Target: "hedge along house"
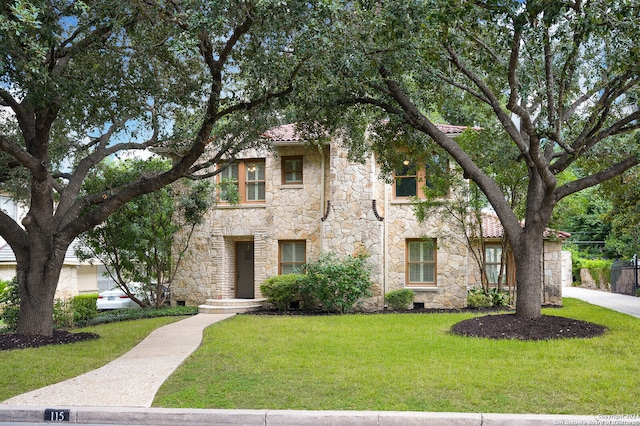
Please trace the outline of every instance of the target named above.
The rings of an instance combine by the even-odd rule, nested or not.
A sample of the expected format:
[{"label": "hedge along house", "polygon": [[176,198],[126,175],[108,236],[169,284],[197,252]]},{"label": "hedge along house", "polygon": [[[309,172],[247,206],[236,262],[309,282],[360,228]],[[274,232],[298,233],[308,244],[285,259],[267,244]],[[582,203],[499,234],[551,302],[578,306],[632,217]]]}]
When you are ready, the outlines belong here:
[{"label": "hedge along house", "polygon": [[[220,201],[192,237],[189,252],[172,285],[173,304],[200,305],[200,312],[244,311],[260,307],[263,301],[259,286],[266,278],[288,272],[325,252],[334,252],[339,255],[352,255],[363,250],[370,256],[374,296],[362,302],[360,308],[367,311],[384,307],[384,293],[408,287],[415,292],[414,303],[429,308],[459,308],[465,306],[470,277],[469,254],[466,246],[456,234],[456,225],[431,217],[421,224],[414,216],[410,196],[420,196],[425,177],[424,168],[412,174],[399,173],[390,184],[381,177],[381,169],[372,154],[364,163],[350,161],[347,152],[338,141],[314,145],[299,139],[292,124],[270,130],[264,135],[273,149],[247,151],[218,176],[234,181],[240,196],[240,203],[224,203],[225,193],[219,194]],[[439,129],[451,136],[459,135],[466,127],[441,125]]]}]

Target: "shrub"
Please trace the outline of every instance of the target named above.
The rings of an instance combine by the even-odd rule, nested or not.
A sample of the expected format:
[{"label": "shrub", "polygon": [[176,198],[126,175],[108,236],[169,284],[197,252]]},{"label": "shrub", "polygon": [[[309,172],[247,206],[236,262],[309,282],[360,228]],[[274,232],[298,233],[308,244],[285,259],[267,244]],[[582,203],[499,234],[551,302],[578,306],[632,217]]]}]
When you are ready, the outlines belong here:
[{"label": "shrub", "polygon": [[414,297],[414,292],[410,289],[402,289],[391,291],[385,295],[385,299],[389,307],[394,310],[407,310],[412,302]]},{"label": "shrub", "polygon": [[292,302],[301,301],[301,285],[300,281],[302,276],[301,274],[283,274],[285,275],[274,276],[266,279],[260,287],[262,295],[266,297],[268,302],[276,307],[277,310],[282,311],[287,310]]},{"label": "shrub", "polygon": [[74,323],[73,318],[73,313],[70,301],[63,299],[55,299],[53,309],[53,322],[55,328],[69,328],[73,327]]},{"label": "shrub", "polygon": [[510,295],[506,292],[501,292],[494,288],[492,288],[489,292],[488,296],[490,296],[492,300],[492,306],[510,306]]},{"label": "shrub", "polygon": [[361,298],[372,296],[371,286],[370,268],[367,262],[368,255],[364,254],[339,258],[334,252],[320,255],[317,261],[310,262],[305,265],[305,274],[301,279],[301,292],[315,296],[327,311],[343,313],[351,309],[355,302]]},{"label": "shrub", "polygon": [[582,259],[581,264],[581,268],[586,268],[595,282],[597,287],[601,285],[599,284],[604,284],[605,288],[610,289],[610,282],[612,262],[611,260],[597,259]]},{"label": "shrub", "polygon": [[173,307],[164,307],[157,309],[120,309],[111,311],[107,311],[100,313],[94,318],[84,322],[80,325],[85,326],[131,320],[171,316],[188,316],[198,314],[198,306],[175,306]]},{"label": "shrub", "polygon": [[82,294],[74,297],[71,302],[71,310],[73,314],[73,321],[75,324],[87,321],[97,316],[97,304],[98,294]]},{"label": "shrub", "polygon": [[598,286],[602,283],[608,290],[610,287],[610,282],[612,262],[611,260],[601,259],[591,259],[587,258],[580,252],[576,251],[572,251],[572,268],[573,280],[578,286],[581,285],[581,270],[586,269],[588,270],[592,278]]},{"label": "shrub", "polygon": [[473,287],[468,291],[467,302],[467,306],[473,308],[480,308],[491,307],[493,304],[493,300],[491,296],[486,294],[482,288]]},{"label": "shrub", "polygon": [[17,278],[14,277],[11,281],[4,281],[3,289],[0,293],[0,319],[4,322],[5,326],[12,330],[16,328],[18,320],[20,305],[20,299],[19,288]]}]

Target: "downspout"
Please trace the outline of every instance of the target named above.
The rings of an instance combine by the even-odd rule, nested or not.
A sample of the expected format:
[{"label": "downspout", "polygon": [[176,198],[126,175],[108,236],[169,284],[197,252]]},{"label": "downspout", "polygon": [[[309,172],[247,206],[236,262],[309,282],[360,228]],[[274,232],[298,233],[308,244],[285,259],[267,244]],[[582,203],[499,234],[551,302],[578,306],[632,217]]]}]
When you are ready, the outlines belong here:
[{"label": "downspout", "polygon": [[[321,218],[325,213],[325,165],[325,156],[323,148],[320,142],[317,147],[321,157],[321,179],[320,208],[320,212]],[[321,229],[319,234],[320,246],[320,252],[324,251],[324,222],[321,220],[320,225]]]},{"label": "downspout", "polygon": [[385,219],[383,222],[383,284],[383,289],[385,296],[388,291],[388,273],[389,261],[388,246],[389,232],[387,223],[390,219],[390,215],[388,195],[388,185],[383,182],[383,195],[384,213]]}]

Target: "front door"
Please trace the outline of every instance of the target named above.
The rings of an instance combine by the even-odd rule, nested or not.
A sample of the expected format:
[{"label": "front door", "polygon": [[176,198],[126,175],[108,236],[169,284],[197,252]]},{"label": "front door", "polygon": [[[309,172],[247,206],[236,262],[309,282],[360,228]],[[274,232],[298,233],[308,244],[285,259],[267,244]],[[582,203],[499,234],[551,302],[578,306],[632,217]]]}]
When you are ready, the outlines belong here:
[{"label": "front door", "polygon": [[236,243],[236,275],[237,279],[236,284],[236,297],[239,298],[253,299],[255,294],[254,283],[254,241],[243,241]]}]

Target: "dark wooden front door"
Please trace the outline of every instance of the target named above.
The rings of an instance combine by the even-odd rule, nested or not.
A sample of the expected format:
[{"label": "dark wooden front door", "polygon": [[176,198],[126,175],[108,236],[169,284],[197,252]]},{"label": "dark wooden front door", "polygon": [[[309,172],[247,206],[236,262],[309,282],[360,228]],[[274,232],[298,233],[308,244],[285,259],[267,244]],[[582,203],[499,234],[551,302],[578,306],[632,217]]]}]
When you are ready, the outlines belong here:
[{"label": "dark wooden front door", "polygon": [[254,241],[243,241],[236,243],[236,297],[239,298],[253,299],[255,297],[254,280]]}]

